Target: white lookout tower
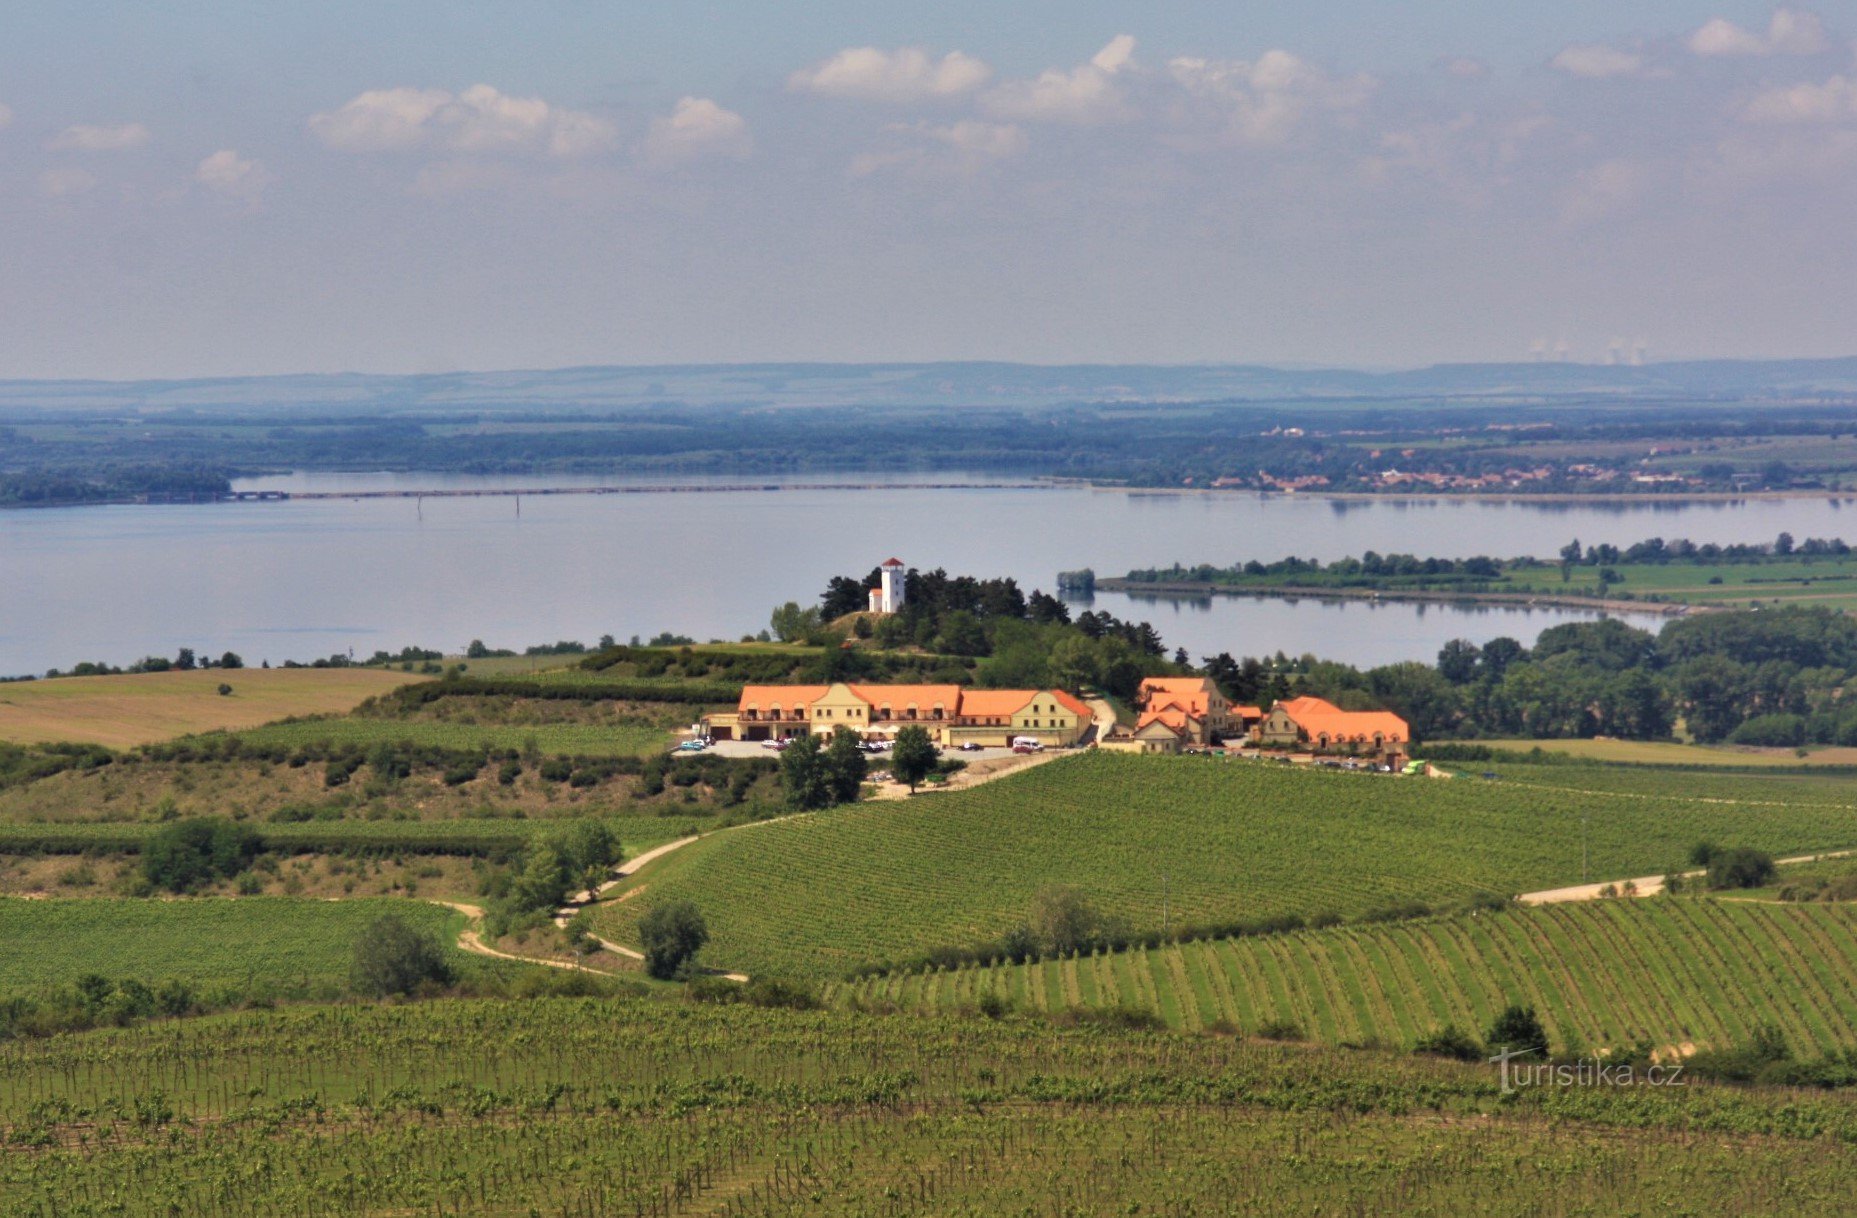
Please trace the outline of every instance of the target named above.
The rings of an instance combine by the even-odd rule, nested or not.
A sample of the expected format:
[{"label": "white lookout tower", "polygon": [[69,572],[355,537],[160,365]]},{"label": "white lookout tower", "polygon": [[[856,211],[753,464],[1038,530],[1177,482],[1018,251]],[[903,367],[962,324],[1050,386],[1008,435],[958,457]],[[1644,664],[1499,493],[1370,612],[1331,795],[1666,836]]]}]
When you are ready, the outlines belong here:
[{"label": "white lookout tower", "polygon": [[869,612],[890,614],[897,612],[904,605],[905,589],[905,566],[901,560],[893,557],[881,565],[881,586],[869,590]]}]

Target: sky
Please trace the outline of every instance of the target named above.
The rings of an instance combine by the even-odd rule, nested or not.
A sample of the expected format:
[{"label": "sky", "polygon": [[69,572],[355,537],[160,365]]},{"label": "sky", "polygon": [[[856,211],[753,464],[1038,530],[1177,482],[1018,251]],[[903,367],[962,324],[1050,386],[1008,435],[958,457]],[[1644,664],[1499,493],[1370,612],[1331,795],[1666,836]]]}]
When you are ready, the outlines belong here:
[{"label": "sky", "polygon": [[625,0],[165,0],[161,5],[67,0],[11,7],[0,20],[0,378],[147,378],[332,371],[407,372],[609,364],[769,361],[1223,362],[1404,367],[1439,362],[1857,355],[1857,1],[1806,8],[1721,0],[1568,0],[1552,5],[1259,0],[985,0],[638,4]]}]

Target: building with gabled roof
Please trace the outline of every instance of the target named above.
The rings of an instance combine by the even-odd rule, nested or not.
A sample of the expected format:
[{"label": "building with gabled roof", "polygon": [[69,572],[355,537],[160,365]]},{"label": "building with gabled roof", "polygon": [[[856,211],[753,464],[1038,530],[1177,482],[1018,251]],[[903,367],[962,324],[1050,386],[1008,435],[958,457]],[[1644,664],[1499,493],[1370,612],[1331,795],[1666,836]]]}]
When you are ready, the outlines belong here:
[{"label": "building with gabled roof", "polygon": [[1303,696],[1276,703],[1253,732],[1260,743],[1280,747],[1306,747],[1313,751],[1369,757],[1384,764],[1404,765],[1411,740],[1408,722],[1389,711],[1345,711],[1322,698]]},{"label": "building with gabled roof", "polygon": [[1075,744],[1095,720],[1089,705],[1063,690],[979,690],[951,684],[891,685],[838,682],[830,685],[745,686],[734,713],[713,714],[704,719],[712,739],[775,740],[811,734],[828,735],[842,726],[867,739],[887,739],[904,725],[924,726],[938,743],[949,745],[971,743],[1001,747],[1024,737],[1052,747]]},{"label": "building with gabled roof", "polygon": [[1244,724],[1235,714],[1231,703],[1210,677],[1147,677],[1141,682],[1137,697],[1139,712],[1137,730],[1148,722],[1163,721],[1185,733],[1187,744],[1205,745],[1243,732]]}]

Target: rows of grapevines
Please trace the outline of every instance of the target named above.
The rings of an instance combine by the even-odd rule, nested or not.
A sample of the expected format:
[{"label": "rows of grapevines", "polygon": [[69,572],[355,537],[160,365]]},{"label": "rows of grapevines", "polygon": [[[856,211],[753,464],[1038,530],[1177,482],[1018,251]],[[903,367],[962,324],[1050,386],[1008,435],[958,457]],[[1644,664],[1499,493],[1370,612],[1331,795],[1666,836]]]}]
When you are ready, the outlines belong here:
[{"label": "rows of grapevines", "polygon": [[1837,1098],[1707,1088],[1539,1089],[1504,1098],[1489,1069],[1389,1055],[1277,1048],[1228,1039],[1056,1029],[1048,1024],[706,1008],[657,1000],[552,1000],[283,1009],[0,1045],[0,1215],[402,1213],[684,1214],[1221,1213],[1485,1212],[1586,1213],[1616,1209],[1618,1197],[1676,1212],[1840,1212],[1857,1182],[1857,1161],[1834,1150],[1857,1133],[1857,1116]]},{"label": "rows of grapevines", "polygon": [[749,971],[830,978],[861,964],[902,960],[938,946],[963,946],[995,939],[1024,917],[1037,890],[1054,882],[1077,888],[1105,914],[1137,930],[1331,912],[1350,917],[1403,900],[1442,904],[1489,892],[1505,895],[1579,881],[1583,865],[1596,877],[1655,874],[1679,865],[1692,843],[1705,838],[1793,853],[1857,844],[1857,808],[1777,801],[1755,805],[1718,801],[1705,777],[1685,793],[1632,795],[1469,779],[1441,782],[1187,758],[1147,758],[1093,754],[1064,759],[973,790],[863,806],[720,834],[643,876],[649,895],[601,911],[606,934],[626,940],[637,917],[656,900],[688,897],[703,910],[712,930],[711,960]]},{"label": "rows of grapevines", "polygon": [[[125,899],[0,900],[0,994],[70,982],[86,972],[153,983],[173,979],[197,985],[313,992],[340,990],[346,983],[356,940],[371,922],[389,911],[447,943],[454,942],[464,920],[460,914],[426,902],[388,898],[329,901],[258,897],[169,901]],[[454,953],[460,966],[471,959]]]},{"label": "rows of grapevines", "polygon": [[1139,1006],[1191,1031],[1221,1023],[1247,1029],[1287,1023],[1330,1043],[1408,1043],[1448,1025],[1480,1031],[1510,1002],[1536,1006],[1556,1044],[1589,1046],[1745,1044],[1758,1024],[1776,1024],[1792,1045],[1807,1054],[1857,1046],[1857,911],[1849,906],[1662,899],[1632,902],[1592,902],[1390,924],[1334,928],[1271,938],[1213,941],[1028,964],[884,977],[836,988],[836,995],[910,1007],[975,1005],[991,993],[1043,1011],[1080,1006]]}]

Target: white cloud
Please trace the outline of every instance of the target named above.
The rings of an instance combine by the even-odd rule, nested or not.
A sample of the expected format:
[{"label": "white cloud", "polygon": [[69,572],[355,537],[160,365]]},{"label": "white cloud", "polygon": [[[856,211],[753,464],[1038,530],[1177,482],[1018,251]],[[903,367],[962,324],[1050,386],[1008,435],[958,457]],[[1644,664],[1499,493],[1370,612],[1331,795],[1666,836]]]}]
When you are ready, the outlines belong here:
[{"label": "white cloud", "polygon": [[1753,96],[1742,109],[1742,117],[1752,121],[1778,123],[1834,123],[1857,117],[1857,81],[1842,75],[1834,75],[1822,84],[1804,83],[1770,89]]},{"label": "white cloud", "polygon": [[1639,75],[1646,66],[1642,55],[1601,44],[1575,44],[1564,48],[1550,62],[1550,67],[1574,76],[1595,79]]},{"label": "white cloud", "polygon": [[63,130],[47,144],[53,150],[118,151],[132,149],[146,144],[151,136],[148,128],[140,123],[130,123],[117,126],[73,125]]},{"label": "white cloud", "polygon": [[1765,56],[1777,54],[1814,55],[1827,49],[1829,42],[1820,17],[1808,11],[1783,7],[1775,11],[1764,36],[1721,17],[1708,21],[1690,36],[1688,44],[1693,54],[1708,57]]},{"label": "white cloud", "polygon": [[744,157],[752,150],[752,142],[745,120],[738,114],[722,107],[711,99],[686,96],[678,101],[671,115],[653,119],[643,150],[648,159],[662,163],[686,162],[710,156]]},{"label": "white cloud", "polygon": [[327,146],[345,151],[374,152],[434,148],[463,153],[546,154],[564,158],[591,155],[614,145],[618,133],[610,122],[593,114],[556,107],[542,99],[513,97],[483,83],[455,95],[446,90],[403,87],[363,92],[335,111],[316,114],[307,121],[310,131]]},{"label": "white cloud", "polygon": [[96,178],[86,171],[72,167],[57,167],[42,171],[38,177],[38,187],[41,193],[52,198],[66,197],[84,193],[96,186]]},{"label": "white cloud", "polygon": [[12,123],[14,116],[13,110],[8,106],[4,104],[0,104],[0,128],[4,128],[8,126]]},{"label": "white cloud", "polygon": [[1177,58],[1168,63],[1168,75],[1186,94],[1214,106],[1223,119],[1230,138],[1245,144],[1274,144],[1283,142],[1309,110],[1343,111],[1359,106],[1372,90],[1374,82],[1363,75],[1337,80],[1289,51],[1271,49],[1254,61]]},{"label": "white cloud", "polygon": [[911,47],[888,51],[873,47],[848,48],[812,68],[794,72],[787,82],[792,90],[894,103],[901,103],[958,97],[979,88],[992,77],[988,64],[955,50],[935,61],[925,50]]},{"label": "white cloud", "polygon": [[222,149],[203,159],[195,169],[195,180],[204,187],[229,197],[255,203],[273,179],[260,162],[239,156],[233,149]]},{"label": "white cloud", "polygon": [[1094,123],[1123,118],[1127,113],[1125,93],[1116,80],[1130,67],[1135,41],[1131,35],[1117,35],[1087,63],[1066,72],[1050,68],[1032,80],[1007,81],[986,94],[982,103],[995,117],[1033,121]]},{"label": "white cloud", "polygon": [[1021,155],[1030,144],[1022,127],[967,118],[944,126],[925,123],[893,125],[887,130],[906,139],[904,147],[857,157],[849,169],[853,176],[865,176],[882,171],[900,169],[928,176],[952,174],[973,175],[986,166]]}]

